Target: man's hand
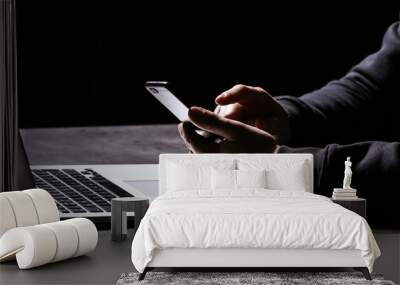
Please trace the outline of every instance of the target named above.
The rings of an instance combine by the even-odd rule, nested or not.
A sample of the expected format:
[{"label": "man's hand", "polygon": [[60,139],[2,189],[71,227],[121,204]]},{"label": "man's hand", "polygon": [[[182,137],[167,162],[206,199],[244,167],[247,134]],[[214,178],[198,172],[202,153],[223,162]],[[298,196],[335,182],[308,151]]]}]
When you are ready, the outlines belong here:
[{"label": "man's hand", "polygon": [[196,133],[194,126],[190,123],[186,122],[179,124],[178,128],[181,136],[188,148],[194,153],[214,153],[218,152],[225,153],[266,153],[275,152],[278,147],[274,137],[265,131],[253,126],[248,125],[239,121],[220,116],[215,113],[199,107],[192,107],[189,112],[189,117],[192,123],[199,128],[217,136],[223,138],[219,141],[215,141],[204,137]]},{"label": "man's hand", "polygon": [[215,99],[217,106],[214,112],[220,116],[230,119],[239,121],[258,128],[267,132],[274,136],[277,141],[281,144],[287,143],[289,139],[289,126],[288,115],[281,105],[266,91],[259,87],[254,87],[243,85],[235,85],[234,87],[224,92]]}]

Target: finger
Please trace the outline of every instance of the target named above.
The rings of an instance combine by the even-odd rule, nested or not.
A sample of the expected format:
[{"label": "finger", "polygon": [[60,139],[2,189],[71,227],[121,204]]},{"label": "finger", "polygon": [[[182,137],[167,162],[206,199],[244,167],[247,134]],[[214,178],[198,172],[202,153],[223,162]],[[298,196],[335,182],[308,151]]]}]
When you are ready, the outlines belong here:
[{"label": "finger", "polygon": [[225,118],[218,115],[210,111],[203,108],[197,107],[192,107],[189,111],[189,117],[192,123],[201,129],[225,138],[229,140],[243,139],[249,132],[248,128],[252,128],[252,127],[238,121]]},{"label": "finger", "polygon": [[229,104],[229,105],[221,106],[219,106],[220,108],[218,113],[217,114],[222,117],[224,117],[230,119],[237,120],[242,122],[247,123],[246,120],[246,111],[241,104]]},{"label": "finger", "polygon": [[247,86],[242,84],[237,84],[230,89],[217,96],[215,100],[217,104],[221,105],[225,105],[239,102],[239,101],[247,99],[249,93],[252,93],[267,92],[262,89],[258,87]]},{"label": "finger", "polygon": [[196,153],[212,153],[217,152],[218,148],[217,144],[211,140],[209,140],[200,135],[196,133],[194,126],[190,123],[188,122],[184,122],[180,124],[179,123],[178,128],[179,132],[185,144],[191,152]]},{"label": "finger", "polygon": [[266,131],[275,137],[275,138],[279,144],[287,144],[290,140],[290,131],[289,120],[281,117],[269,117],[268,119],[262,120],[256,120],[254,126],[258,128]]},{"label": "finger", "polygon": [[214,111],[214,113],[215,113],[219,115],[220,115],[221,111],[221,106],[219,105],[217,105]]},{"label": "finger", "polygon": [[254,87],[242,85],[235,85],[234,87],[226,91],[220,95],[215,99],[216,104],[221,105],[226,105],[231,104],[238,103],[249,108],[252,112],[257,113],[262,112],[269,113],[269,115],[280,115],[284,114],[284,110],[276,100],[266,91],[259,87]]}]

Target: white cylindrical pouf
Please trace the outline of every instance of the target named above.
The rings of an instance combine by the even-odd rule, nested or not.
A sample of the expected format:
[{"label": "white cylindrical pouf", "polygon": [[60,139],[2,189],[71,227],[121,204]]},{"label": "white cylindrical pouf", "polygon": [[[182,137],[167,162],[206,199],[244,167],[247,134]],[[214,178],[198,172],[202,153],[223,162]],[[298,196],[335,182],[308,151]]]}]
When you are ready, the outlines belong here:
[{"label": "white cylindrical pouf", "polygon": [[30,196],[22,191],[13,191],[9,192],[4,192],[0,194],[9,201],[14,213],[17,227],[22,227],[35,225],[39,223],[38,216],[36,209]]},{"label": "white cylindrical pouf", "polygon": [[45,224],[41,226],[47,227],[53,231],[56,236],[57,246],[57,250],[56,254],[51,262],[55,262],[73,257],[78,249],[78,245],[79,239],[77,231],[72,224],[65,221],[57,222]]},{"label": "white cylindrical pouf", "polygon": [[55,202],[53,198],[47,191],[40,189],[30,189],[28,190],[24,190],[23,192],[30,196],[35,206],[39,221],[39,225],[40,224],[55,222],[60,220],[59,216],[59,212]]},{"label": "white cylindrical pouf", "polygon": [[82,217],[63,221],[26,227],[19,227],[8,230],[0,239],[0,261],[5,261],[16,258],[20,269],[26,269],[39,266],[48,263],[55,262],[89,253],[91,251],[95,249],[98,239],[97,227],[89,220]]},{"label": "white cylindrical pouf", "polygon": [[10,203],[7,198],[3,197],[0,193],[0,238],[8,230],[16,227],[16,221],[14,213]]},{"label": "white cylindrical pouf", "polygon": [[69,223],[74,226],[78,234],[78,248],[74,256],[74,257],[85,254],[95,249],[97,245],[98,239],[98,234],[97,229],[93,222],[88,219],[82,218],[76,218],[67,220],[63,222]]},{"label": "white cylindrical pouf", "polygon": [[35,225],[37,226],[21,227],[15,228],[8,231],[4,234],[0,240],[0,258],[8,257],[6,256],[16,254],[17,263],[20,269],[27,269],[45,264],[51,262],[56,254],[57,246],[56,237],[53,231],[50,229],[41,225]]}]

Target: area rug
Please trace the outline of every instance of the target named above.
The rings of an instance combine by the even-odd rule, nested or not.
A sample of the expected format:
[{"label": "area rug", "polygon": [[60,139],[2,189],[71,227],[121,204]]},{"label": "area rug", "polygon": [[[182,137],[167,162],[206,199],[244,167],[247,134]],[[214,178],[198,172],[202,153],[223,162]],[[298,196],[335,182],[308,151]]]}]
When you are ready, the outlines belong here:
[{"label": "area rug", "polygon": [[132,273],[122,274],[116,284],[119,285],[140,285],[153,284],[162,285],[166,284],[173,285],[199,284],[228,285],[239,285],[255,284],[278,285],[305,284],[321,284],[336,285],[357,284],[396,285],[391,281],[386,280],[380,275],[372,275],[373,281],[366,280],[361,273],[357,272],[148,272],[144,280],[138,282],[138,273]]}]

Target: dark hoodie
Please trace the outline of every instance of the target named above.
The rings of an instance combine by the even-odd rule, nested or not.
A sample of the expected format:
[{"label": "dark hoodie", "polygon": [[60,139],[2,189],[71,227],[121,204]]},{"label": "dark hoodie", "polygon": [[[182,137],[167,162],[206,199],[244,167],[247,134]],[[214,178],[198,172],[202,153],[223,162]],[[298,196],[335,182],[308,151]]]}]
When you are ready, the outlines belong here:
[{"label": "dark hoodie", "polygon": [[278,152],[285,153],[313,153],[315,168],[315,193],[330,196],[334,187],[341,187],[344,173],[344,162],[347,156],[351,156],[353,173],[352,187],[357,189],[359,196],[367,199],[367,219],[373,228],[391,228],[400,229],[400,92],[400,21],[390,26],[384,37],[381,49],[377,52],[369,56],[349,71],[347,75],[340,79],[329,83],[320,89],[304,95],[298,98],[290,96],[281,96],[277,98],[289,115],[292,137],[287,146],[282,146]]}]

